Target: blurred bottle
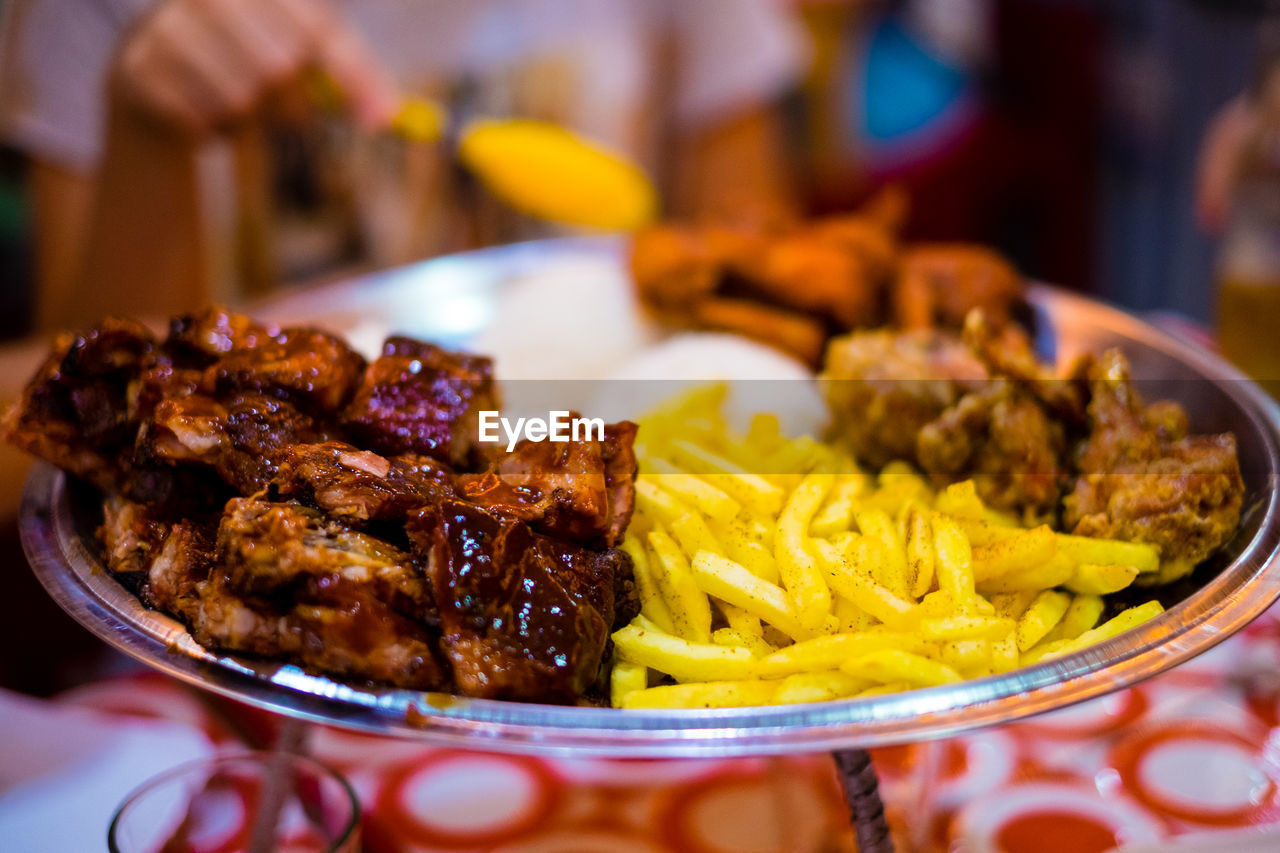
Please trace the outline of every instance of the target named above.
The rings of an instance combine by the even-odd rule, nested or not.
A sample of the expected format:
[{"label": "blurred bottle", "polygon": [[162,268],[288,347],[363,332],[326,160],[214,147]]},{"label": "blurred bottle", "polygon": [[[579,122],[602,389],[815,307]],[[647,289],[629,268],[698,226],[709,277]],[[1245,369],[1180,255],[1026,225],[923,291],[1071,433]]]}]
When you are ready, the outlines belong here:
[{"label": "blurred bottle", "polygon": [[1253,90],[1247,96],[1248,121],[1234,170],[1228,217],[1222,241],[1217,274],[1217,331],[1221,349],[1230,360],[1256,380],[1274,396],[1280,397],[1280,53],[1268,51],[1264,58]]}]

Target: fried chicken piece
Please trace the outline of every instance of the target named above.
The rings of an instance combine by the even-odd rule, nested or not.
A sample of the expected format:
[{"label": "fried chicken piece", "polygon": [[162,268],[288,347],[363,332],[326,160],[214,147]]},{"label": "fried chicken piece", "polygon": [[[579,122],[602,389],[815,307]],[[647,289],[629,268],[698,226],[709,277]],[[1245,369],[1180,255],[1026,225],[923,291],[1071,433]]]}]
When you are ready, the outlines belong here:
[{"label": "fried chicken piece", "polygon": [[486,474],[459,477],[461,495],[469,502],[525,521],[543,533],[578,542],[588,546],[612,547],[620,542],[634,507],[634,483],[638,465],[633,447],[637,426],[629,420],[604,426],[603,440],[573,440],[565,442],[520,442],[513,451],[500,457]]},{"label": "fried chicken piece", "polygon": [[1012,323],[994,324],[982,309],[974,308],[966,315],[961,338],[992,375],[1013,380],[1043,404],[1072,431],[1084,427],[1086,403],[1083,383],[1059,376],[1052,365],[1042,363],[1038,360],[1028,333],[1019,325]]},{"label": "fried chicken piece", "polygon": [[1068,472],[1065,462],[1066,441],[1062,425],[1050,417],[1033,397],[1008,380],[994,380],[965,395],[920,430],[915,444],[919,466],[940,486],[972,478],[979,496],[991,507],[1021,515],[1027,523],[1034,524],[1054,519]]},{"label": "fried chicken piece", "polygon": [[640,230],[634,236],[629,261],[632,277],[642,298],[655,311],[677,321],[685,317],[688,311],[719,288],[726,273],[733,265],[743,263],[760,249],[760,232],[714,224],[698,225],[657,224]]},{"label": "fried chicken piece", "polygon": [[1129,366],[1120,350],[1107,350],[1087,371],[1092,396],[1088,408],[1090,433],[1078,456],[1079,479],[1065,501],[1064,524],[1076,534],[1144,541],[1160,547],[1161,567],[1158,577],[1139,580],[1162,582],[1180,578],[1231,538],[1239,523],[1244,490],[1233,434],[1185,436],[1185,415],[1179,417],[1169,403],[1146,407],[1130,380]]},{"label": "fried chicken piece", "polygon": [[136,322],[109,317],[96,326],[78,334],[59,335],[50,354],[4,418],[3,435],[6,441],[108,491],[116,490],[126,482],[130,451],[136,424],[130,417],[128,401],[129,385],[137,378],[153,353],[156,341],[147,329]]},{"label": "fried chicken piece", "polygon": [[898,275],[891,289],[894,318],[897,324],[906,329],[939,327],[960,329],[970,309],[981,309],[990,322],[998,326],[1008,323],[1027,311],[1022,279],[1015,268],[997,252],[982,246],[967,244],[918,244],[905,248],[900,258]]},{"label": "fried chicken piece", "polygon": [[690,316],[696,325],[713,330],[737,333],[777,348],[812,366],[818,366],[828,333],[823,323],[806,315],[782,309],[765,306],[751,300],[712,296],[703,300],[693,307]]},{"label": "fried chicken piece", "polygon": [[266,487],[276,474],[276,454],[287,445],[325,441],[329,433],[311,417],[283,400],[247,391],[222,400],[199,394],[164,400],[157,406],[152,418],[144,422],[138,436],[135,456],[140,464],[177,466],[194,464],[211,467],[226,482],[243,495],[252,494]]},{"label": "fried chicken piece", "polygon": [[917,461],[917,434],[956,402],[970,389],[979,389],[988,379],[988,372],[955,335],[937,331],[919,330],[903,333],[884,331],[859,332],[831,341],[820,383],[834,417],[829,438],[845,445],[859,462],[877,469],[894,460]]},{"label": "fried chicken piece", "polygon": [[614,593],[618,574],[630,572],[630,563],[620,551],[594,552],[532,532],[526,524],[459,501],[431,505],[410,521],[408,531],[416,552],[424,559],[441,618],[443,651],[450,663],[458,692],[475,697],[566,703],[578,700],[596,681],[615,614]]},{"label": "fried chicken piece", "polygon": [[342,425],[356,442],[384,455],[421,454],[462,469],[483,458],[478,440],[478,411],[498,409],[492,374],[492,362],[488,358],[452,352],[430,344],[394,336],[385,342],[381,356],[366,370],[362,384],[343,414]]},{"label": "fried chicken piece", "polygon": [[278,456],[279,468],[271,484],[279,494],[320,508],[334,518],[353,523],[376,521],[402,521],[414,510],[430,502],[457,497],[453,472],[430,457],[405,455],[387,458],[342,442],[333,441],[317,444],[299,444],[286,447]]}]

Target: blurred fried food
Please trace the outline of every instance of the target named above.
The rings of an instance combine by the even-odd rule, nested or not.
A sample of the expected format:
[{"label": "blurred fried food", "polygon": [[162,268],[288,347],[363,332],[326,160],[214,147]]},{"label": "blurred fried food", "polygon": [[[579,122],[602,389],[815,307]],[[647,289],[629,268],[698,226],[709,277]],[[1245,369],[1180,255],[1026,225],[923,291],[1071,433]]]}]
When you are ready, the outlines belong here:
[{"label": "blurred fried food", "polygon": [[979,306],[997,326],[1026,314],[1022,278],[1008,261],[990,249],[962,244],[902,245],[898,233],[905,214],[905,196],[887,190],[856,212],[789,224],[749,225],[663,223],[639,231],[633,239],[630,261],[632,275],[643,302],[666,322],[741,333],[789,352],[816,366],[820,361],[823,346],[830,335],[892,323],[908,328],[960,328],[968,309]]}]

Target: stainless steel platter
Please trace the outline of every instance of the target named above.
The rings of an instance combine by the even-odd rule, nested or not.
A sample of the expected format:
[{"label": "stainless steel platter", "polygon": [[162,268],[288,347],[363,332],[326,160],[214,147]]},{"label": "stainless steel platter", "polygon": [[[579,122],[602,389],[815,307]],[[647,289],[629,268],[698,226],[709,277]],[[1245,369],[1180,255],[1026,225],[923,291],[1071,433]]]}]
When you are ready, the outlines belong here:
[{"label": "stainless steel platter", "polygon": [[[1245,521],[1231,545],[1183,585],[1165,593],[1167,612],[1139,628],[1075,655],[998,676],[895,695],[806,705],[727,710],[637,711],[509,703],[344,684],[282,664],[211,653],[197,645],[178,622],[144,607],[109,575],[96,556],[90,536],[97,521],[93,498],[48,465],[37,466],[26,487],[20,528],[28,557],[40,581],[63,608],[98,636],[159,671],[213,692],[292,717],[452,746],[529,753],[643,757],[785,753],[883,745],[940,737],[1049,711],[1129,686],[1200,654],[1236,632],[1280,597],[1280,407],[1223,360],[1112,308],[1044,286],[1032,294],[1042,320],[1039,347],[1062,358],[1115,345],[1124,346],[1146,395],[1175,398],[1187,407],[1196,431],[1232,430],[1236,434],[1247,488]],[[623,281],[621,246],[610,240],[566,240],[525,244],[431,260],[407,268],[282,297],[261,306],[260,315],[292,322],[320,322],[341,331],[402,331],[460,346],[492,323],[501,296],[512,281],[587,262]],[[593,322],[587,313],[575,322]]]}]

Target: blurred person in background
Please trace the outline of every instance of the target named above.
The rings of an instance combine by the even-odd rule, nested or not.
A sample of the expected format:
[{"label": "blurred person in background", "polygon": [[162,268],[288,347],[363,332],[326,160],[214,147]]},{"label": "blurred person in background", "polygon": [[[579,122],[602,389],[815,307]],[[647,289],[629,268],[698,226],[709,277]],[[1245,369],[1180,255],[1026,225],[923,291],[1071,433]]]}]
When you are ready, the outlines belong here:
[{"label": "blurred person in background", "polygon": [[[779,5],[768,0],[701,0],[691,3],[632,0],[179,0],[13,0],[7,5],[0,63],[0,122],[9,141],[29,155],[36,249],[38,327],[52,328],[90,321],[105,313],[164,314],[267,287],[278,279],[307,279],[346,268],[404,262],[433,253],[543,233],[483,197],[452,163],[444,146],[410,145],[385,133],[402,92],[439,98],[456,115],[517,116],[557,121],[630,155],[656,174],[670,213],[772,218],[794,206],[774,104],[803,71],[804,43]],[[342,95],[346,120],[316,108],[315,73],[326,75]]]}]

